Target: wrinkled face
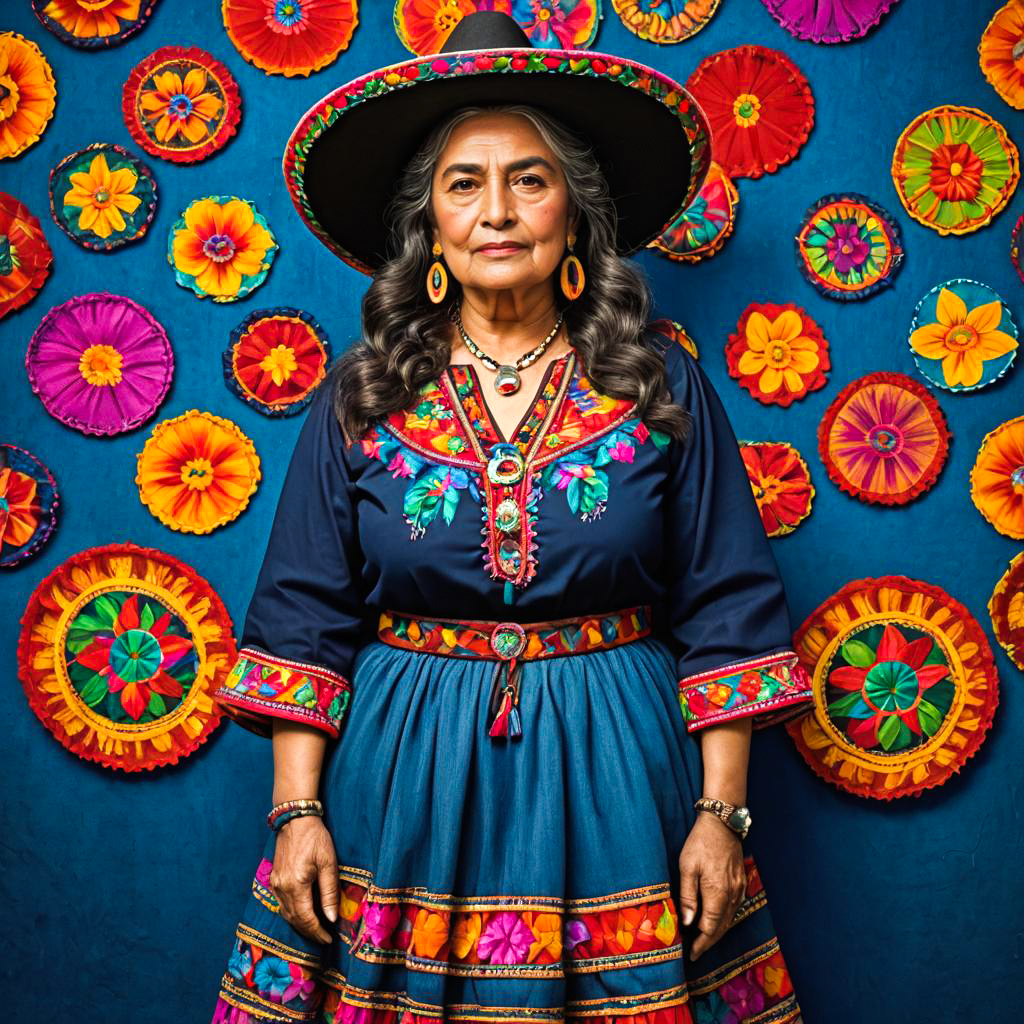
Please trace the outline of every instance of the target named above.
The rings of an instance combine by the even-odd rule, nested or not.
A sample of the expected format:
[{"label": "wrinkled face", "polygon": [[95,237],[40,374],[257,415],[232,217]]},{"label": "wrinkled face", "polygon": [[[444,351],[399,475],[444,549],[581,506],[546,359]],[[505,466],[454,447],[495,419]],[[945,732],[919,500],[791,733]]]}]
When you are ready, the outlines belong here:
[{"label": "wrinkled face", "polygon": [[530,120],[518,114],[484,112],[457,125],[439,159],[433,175],[431,204],[435,220],[434,239],[442,244],[444,260],[453,276],[465,287],[493,290],[527,287],[550,281],[565,253],[569,228],[569,195],[565,178],[557,159]]}]

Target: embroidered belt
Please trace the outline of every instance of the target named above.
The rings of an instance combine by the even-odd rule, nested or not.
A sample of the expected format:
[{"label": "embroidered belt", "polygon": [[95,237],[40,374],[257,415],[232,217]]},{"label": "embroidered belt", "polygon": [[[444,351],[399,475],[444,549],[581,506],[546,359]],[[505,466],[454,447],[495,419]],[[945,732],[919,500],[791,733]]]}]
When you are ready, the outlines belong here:
[{"label": "embroidered belt", "polygon": [[411,650],[454,656],[497,660],[491,679],[488,706],[488,735],[495,737],[519,737],[522,733],[519,705],[518,665],[521,661],[564,656],[608,649],[645,637],[651,633],[651,605],[639,605],[612,612],[527,623],[491,620],[440,619],[388,610],[379,614],[378,639],[391,645]]}]

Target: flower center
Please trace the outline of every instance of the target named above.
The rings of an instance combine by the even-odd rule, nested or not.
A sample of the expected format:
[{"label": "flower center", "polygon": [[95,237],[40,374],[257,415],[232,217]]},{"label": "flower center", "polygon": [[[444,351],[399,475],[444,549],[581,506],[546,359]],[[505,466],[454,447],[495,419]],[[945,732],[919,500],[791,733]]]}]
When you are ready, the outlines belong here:
[{"label": "flower center", "polygon": [[97,204],[105,204],[109,203],[111,197],[110,192],[107,188],[101,186],[94,194],[94,199]]},{"label": "flower center", "polygon": [[193,106],[191,98],[181,93],[172,96],[169,101],[168,106],[168,114],[180,120],[186,120],[192,112]]},{"label": "flower center", "polygon": [[289,27],[296,24],[302,20],[302,6],[295,0],[279,0],[275,7],[274,16],[277,21],[282,24]]},{"label": "flower center", "polygon": [[19,263],[15,249],[11,242],[10,237],[6,234],[0,233],[0,276],[6,276],[10,275]]},{"label": "flower center", "polygon": [[966,324],[961,324],[955,326],[949,330],[945,339],[947,347],[961,350],[969,348],[975,345],[978,340],[977,332],[970,326]]},{"label": "flower center", "polygon": [[439,32],[446,32],[453,28],[462,18],[461,12],[458,8],[457,0],[449,0],[449,2],[439,7],[434,16],[434,27]]},{"label": "flower center", "polygon": [[892,457],[898,454],[903,448],[903,436],[899,429],[889,424],[879,424],[872,427],[868,435],[868,440],[874,450],[884,457]]},{"label": "flower center", "polygon": [[791,355],[789,347],[784,343],[780,341],[775,341],[767,351],[767,355],[770,362],[776,367],[783,367],[788,365],[791,359]]},{"label": "flower center", "polygon": [[950,166],[949,171],[951,176],[957,176],[962,173],[963,169],[963,165],[958,162],[953,162]]},{"label": "flower center", "polygon": [[12,78],[3,74],[0,78],[0,116],[7,117],[13,114],[18,105],[19,95],[19,91],[17,85]]},{"label": "flower center", "polygon": [[260,363],[260,369],[271,374],[275,384],[280,385],[289,379],[297,367],[297,362],[292,348],[283,344],[279,344],[274,349],[270,350]]},{"label": "flower center", "polygon": [[766,478],[759,478],[753,488],[755,497],[758,502],[769,502],[773,501],[778,497],[778,493],[780,482],[777,478],[770,476]]},{"label": "flower center", "polygon": [[163,653],[158,641],[146,630],[137,628],[126,630],[117,636],[111,646],[109,654],[109,664],[118,677],[126,682],[140,682],[151,678],[160,667],[163,661]]},{"label": "flower center", "polygon": [[221,263],[228,261],[233,257],[236,251],[234,241],[230,236],[222,234],[213,234],[206,239],[203,245],[204,254],[214,262]]},{"label": "flower center", "polygon": [[546,9],[543,9],[538,12],[537,16],[539,20],[546,20],[550,19],[551,15],[550,11]]},{"label": "flower center", "polygon": [[6,518],[6,514],[9,510],[9,502],[5,496],[0,496],[0,514],[4,518]]},{"label": "flower center", "polygon": [[759,118],[760,101],[756,95],[748,93],[741,93],[735,99],[733,105],[733,114],[738,125],[749,126],[755,124]]},{"label": "flower center", "polygon": [[918,702],[920,690],[916,672],[907,664],[897,661],[884,661],[874,666],[868,671],[864,680],[863,695],[866,701],[876,709],[886,711],[907,711]]},{"label": "flower center", "polygon": [[1016,468],[1011,474],[1010,478],[1013,486],[1017,490],[1024,491],[1024,464]]},{"label": "flower center", "polygon": [[186,461],[181,470],[181,480],[190,490],[202,491],[208,488],[213,482],[213,468],[208,459],[198,457]]},{"label": "flower center", "polygon": [[122,354],[112,346],[105,344],[91,345],[80,355],[79,370],[86,382],[94,386],[107,386],[119,383],[122,378],[121,368],[123,360]]}]

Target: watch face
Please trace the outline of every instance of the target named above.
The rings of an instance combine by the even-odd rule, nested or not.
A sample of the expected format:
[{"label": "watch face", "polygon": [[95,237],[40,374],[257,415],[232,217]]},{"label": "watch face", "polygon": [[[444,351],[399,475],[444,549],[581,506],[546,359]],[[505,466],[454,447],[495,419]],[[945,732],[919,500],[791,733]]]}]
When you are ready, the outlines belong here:
[{"label": "watch face", "polygon": [[736,807],[730,814],[726,823],[731,827],[738,831],[742,831],[749,827],[751,821],[751,817],[748,810],[744,807]]}]

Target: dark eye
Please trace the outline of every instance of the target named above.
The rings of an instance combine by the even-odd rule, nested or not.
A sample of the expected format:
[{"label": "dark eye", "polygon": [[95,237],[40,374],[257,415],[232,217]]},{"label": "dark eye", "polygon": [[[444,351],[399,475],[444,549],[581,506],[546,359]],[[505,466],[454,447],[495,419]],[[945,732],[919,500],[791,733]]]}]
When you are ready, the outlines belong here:
[{"label": "dark eye", "polygon": [[451,186],[452,190],[463,191],[467,190],[458,186],[465,185],[472,187],[474,183],[473,183],[472,179],[456,179]]},{"label": "dark eye", "polygon": [[532,186],[543,185],[544,183],[543,179],[538,175],[531,173],[523,174],[519,179],[520,182],[528,186]]}]

